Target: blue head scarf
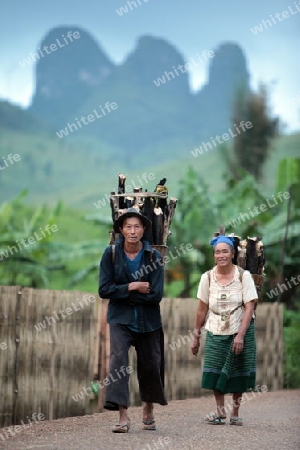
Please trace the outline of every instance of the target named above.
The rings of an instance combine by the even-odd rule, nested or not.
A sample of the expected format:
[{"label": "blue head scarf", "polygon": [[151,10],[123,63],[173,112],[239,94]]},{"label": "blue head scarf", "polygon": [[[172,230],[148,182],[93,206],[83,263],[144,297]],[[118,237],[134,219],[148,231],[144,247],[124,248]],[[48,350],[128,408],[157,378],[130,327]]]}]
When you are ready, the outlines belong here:
[{"label": "blue head scarf", "polygon": [[225,243],[229,245],[233,248],[234,248],[234,238],[232,237],[227,236],[223,235],[218,235],[220,236],[214,237],[214,238],[210,240],[210,245],[212,245],[214,249],[216,245],[220,243]]}]

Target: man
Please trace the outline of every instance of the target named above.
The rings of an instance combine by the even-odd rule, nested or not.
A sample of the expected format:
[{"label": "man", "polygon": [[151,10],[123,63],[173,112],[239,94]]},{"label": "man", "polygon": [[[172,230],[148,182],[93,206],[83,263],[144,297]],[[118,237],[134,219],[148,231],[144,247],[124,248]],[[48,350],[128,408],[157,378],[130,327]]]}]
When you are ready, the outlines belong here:
[{"label": "man", "polygon": [[106,397],[104,408],[119,411],[119,423],[111,430],[116,433],[128,433],[130,426],[130,420],[127,414],[127,410],[129,403],[129,393],[128,386],[129,376],[128,371],[119,372],[124,365],[128,369],[128,353],[130,346],[134,346],[137,354],[137,375],[141,398],[144,403],[143,410],[143,430],[155,430],[156,426],[153,412],[153,403],[167,405],[164,390],[164,340],[159,303],[162,299],[163,291],[163,262],[161,256],[143,237],[144,231],[151,226],[151,221],[134,208],[130,208],[114,222],[114,231],[121,233],[121,237],[116,243],[114,250],[109,245],[105,250],[100,263],[99,290],[100,298],[110,298],[108,307],[107,320],[110,326],[110,374],[115,375],[115,381],[107,386]]}]

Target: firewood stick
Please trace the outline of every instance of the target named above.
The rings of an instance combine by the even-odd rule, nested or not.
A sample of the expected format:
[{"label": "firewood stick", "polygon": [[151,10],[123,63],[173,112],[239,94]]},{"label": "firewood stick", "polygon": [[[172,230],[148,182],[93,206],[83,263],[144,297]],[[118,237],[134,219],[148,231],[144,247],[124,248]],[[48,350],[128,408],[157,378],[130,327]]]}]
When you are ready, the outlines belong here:
[{"label": "firewood stick", "polygon": [[[124,174],[120,173],[118,176],[118,194],[124,194],[125,192],[125,185],[126,177]],[[119,207],[120,209],[124,209],[126,206],[125,202],[124,197],[119,197]]]},{"label": "firewood stick", "polygon": [[163,243],[163,213],[161,209],[162,208],[154,208],[153,220],[152,224],[153,240],[153,244],[156,245],[162,245]]},{"label": "firewood stick", "polygon": [[[153,228],[153,213],[154,215],[153,208],[153,199],[152,201],[151,197],[146,197],[144,200],[143,209],[142,207],[142,212],[146,218],[147,217],[151,222]],[[152,228],[148,228],[150,229],[145,230],[144,236],[145,238],[150,244],[151,246],[153,243],[153,237]]]},{"label": "firewood stick", "polygon": [[176,207],[178,200],[178,199],[172,197],[169,202],[168,209],[168,216],[167,220],[164,221],[162,243],[164,245],[166,245],[168,236],[171,234],[170,229],[171,224],[174,216]]},{"label": "firewood stick", "polygon": [[110,194],[110,205],[112,214],[112,218],[113,224],[118,217],[119,204],[118,199],[116,196],[114,191],[113,190]]},{"label": "firewood stick", "polygon": [[257,255],[256,250],[257,237],[251,238],[247,238],[246,259],[246,269],[250,271],[251,274],[257,274],[258,272],[258,259]]},{"label": "firewood stick", "polygon": [[[142,204],[143,206],[143,201],[141,197],[135,196],[134,199],[134,204],[136,204],[141,208]],[[135,188],[134,188],[133,192],[136,193],[141,193],[142,191],[142,187],[137,187]]]}]

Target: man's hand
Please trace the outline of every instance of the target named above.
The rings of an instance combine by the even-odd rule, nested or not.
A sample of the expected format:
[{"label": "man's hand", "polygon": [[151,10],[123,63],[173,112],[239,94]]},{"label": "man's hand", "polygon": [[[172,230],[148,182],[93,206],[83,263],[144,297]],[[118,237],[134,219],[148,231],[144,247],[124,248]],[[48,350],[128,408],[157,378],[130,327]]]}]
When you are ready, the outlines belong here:
[{"label": "man's hand", "polygon": [[128,287],[128,291],[137,291],[143,294],[149,294],[151,290],[151,286],[149,282],[145,282],[137,281],[138,282],[133,282],[129,283]]},{"label": "man's hand", "polygon": [[199,337],[194,337],[193,344],[192,342],[191,349],[192,353],[195,357],[197,355],[200,347],[200,337],[198,336]]}]

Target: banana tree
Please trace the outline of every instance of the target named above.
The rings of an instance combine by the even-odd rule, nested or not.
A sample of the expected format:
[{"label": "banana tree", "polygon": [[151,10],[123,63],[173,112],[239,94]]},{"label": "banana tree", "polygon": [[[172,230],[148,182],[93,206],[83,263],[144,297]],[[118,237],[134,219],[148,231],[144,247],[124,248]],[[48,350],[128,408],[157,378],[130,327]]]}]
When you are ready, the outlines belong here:
[{"label": "banana tree", "polygon": [[[195,288],[199,280],[200,275],[205,269],[209,265],[208,261],[212,262],[211,250],[208,244],[209,239],[218,227],[220,218],[218,214],[218,209],[215,200],[212,196],[207,185],[199,174],[193,168],[189,168],[185,176],[179,183],[178,204],[172,225],[172,235],[169,239],[169,255],[174,253],[177,257],[166,266],[166,271],[174,269],[176,266],[181,271],[183,278],[183,289],[177,295],[181,297],[191,297],[195,296]],[[179,247],[184,244],[191,246],[189,251],[181,252]]]},{"label": "banana tree", "polygon": [[48,283],[50,271],[64,268],[59,264],[55,264],[51,263],[51,259],[56,250],[56,244],[53,243],[52,236],[57,230],[56,219],[60,212],[61,205],[59,203],[55,208],[51,209],[43,205],[33,212],[22,202],[28,191],[24,191],[11,202],[4,202],[0,207],[0,264],[1,284],[14,285],[18,284],[33,287],[46,287]]},{"label": "banana tree", "polygon": [[288,284],[288,281],[294,276],[299,274],[300,234],[300,158],[285,158],[280,161],[277,173],[277,192],[284,192],[288,193],[286,204],[281,209],[281,213],[270,222],[267,228],[269,245],[273,248],[280,245],[281,249],[280,253],[280,258],[277,257],[274,262],[277,263],[274,269],[274,284],[285,285],[286,280],[289,289],[282,289],[277,299],[278,302],[282,301],[287,304],[289,309],[296,308],[297,298],[296,292],[300,289],[297,284]]}]

